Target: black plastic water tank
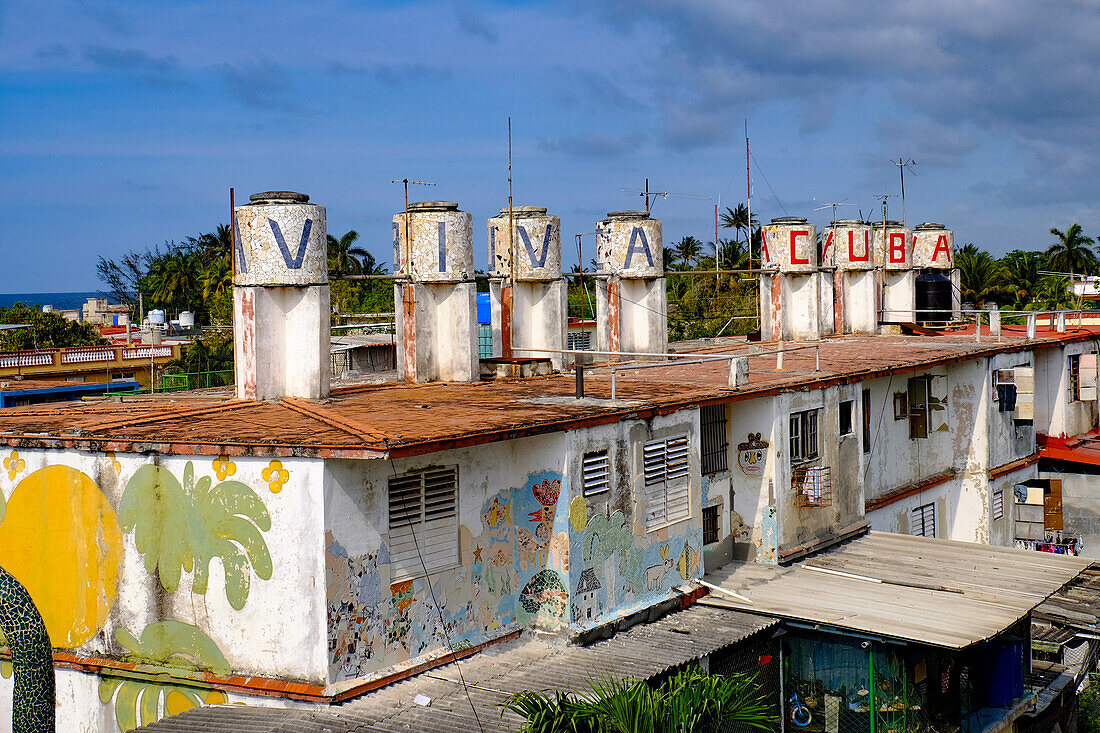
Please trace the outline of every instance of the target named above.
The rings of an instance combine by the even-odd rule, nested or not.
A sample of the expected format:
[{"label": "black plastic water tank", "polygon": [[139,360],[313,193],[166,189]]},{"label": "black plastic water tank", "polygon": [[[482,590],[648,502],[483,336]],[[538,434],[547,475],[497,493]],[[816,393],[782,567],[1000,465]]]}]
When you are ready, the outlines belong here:
[{"label": "black plastic water tank", "polygon": [[916,277],[916,291],[915,295],[916,315],[918,322],[943,322],[952,320],[952,281],[942,273],[935,270],[925,270]]}]

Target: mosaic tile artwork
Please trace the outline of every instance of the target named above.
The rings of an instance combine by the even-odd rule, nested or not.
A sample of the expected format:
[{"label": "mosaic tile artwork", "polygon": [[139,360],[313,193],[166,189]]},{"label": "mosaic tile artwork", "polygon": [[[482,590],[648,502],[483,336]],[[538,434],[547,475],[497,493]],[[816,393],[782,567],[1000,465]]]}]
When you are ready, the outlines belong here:
[{"label": "mosaic tile artwork", "polygon": [[15,677],[13,698],[16,702],[12,716],[12,733],[52,733],[55,729],[55,683],[51,643],[43,620],[26,589],[9,573],[0,566],[0,627],[11,651]]}]

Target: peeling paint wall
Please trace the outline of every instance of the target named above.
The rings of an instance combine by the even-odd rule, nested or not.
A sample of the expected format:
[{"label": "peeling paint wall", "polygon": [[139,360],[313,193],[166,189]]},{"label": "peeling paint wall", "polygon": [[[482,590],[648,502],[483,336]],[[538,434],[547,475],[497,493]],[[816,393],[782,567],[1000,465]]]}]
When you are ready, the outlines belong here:
[{"label": "peeling paint wall", "polygon": [[1097,425],[1098,410],[1096,399],[1071,401],[1068,361],[1069,355],[1080,355],[1094,352],[1098,348],[1095,342],[1068,344],[1062,347],[1038,349],[1035,353],[1035,413],[1034,424],[1035,432],[1056,437],[1077,435],[1088,431]]},{"label": "peeling paint wall", "polygon": [[[776,562],[777,540],[774,534],[774,521],[775,517],[777,448],[784,436],[776,410],[777,398],[761,399],[732,403],[729,410],[730,475],[731,499],[728,506],[730,531],[733,539],[733,553],[735,557],[772,563]],[[768,516],[772,522],[772,534],[765,532],[764,520]]]}]

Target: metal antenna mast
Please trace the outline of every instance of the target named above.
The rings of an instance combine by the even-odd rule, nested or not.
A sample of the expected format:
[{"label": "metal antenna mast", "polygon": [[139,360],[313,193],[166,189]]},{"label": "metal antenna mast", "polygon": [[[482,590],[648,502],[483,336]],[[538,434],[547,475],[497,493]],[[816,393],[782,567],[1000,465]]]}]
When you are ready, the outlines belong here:
[{"label": "metal antenna mast", "polygon": [[855,206],[855,204],[847,203],[846,199],[839,202],[831,202],[819,207],[815,207],[814,211],[824,210],[830,208],[832,209],[832,224],[835,224],[837,220],[836,217],[837,208],[841,206]]},{"label": "metal antenna mast", "polygon": [[629,194],[633,194],[645,197],[645,210],[648,215],[651,209],[650,202],[651,197],[695,199],[698,200],[712,200],[712,196],[704,195],[677,193],[666,191],[650,191],[648,177],[645,181],[645,190],[626,187],[622,187],[622,191]]},{"label": "metal antenna mast", "polygon": [[[409,239],[409,219],[408,196],[408,189],[409,185],[435,186],[435,182],[416,181],[405,178],[391,180],[391,183],[400,183],[404,184],[404,230],[405,250],[403,263],[407,268],[411,251],[411,245]],[[411,268],[409,268],[407,275],[411,275]]]},{"label": "metal antenna mast", "polygon": [[[902,222],[903,227],[906,223],[905,193],[904,186],[904,172],[907,167],[911,169],[918,164],[912,159],[899,158],[897,161],[891,160],[891,162],[899,168],[901,191],[901,199],[903,211]],[[914,176],[917,172],[913,170]]]}]

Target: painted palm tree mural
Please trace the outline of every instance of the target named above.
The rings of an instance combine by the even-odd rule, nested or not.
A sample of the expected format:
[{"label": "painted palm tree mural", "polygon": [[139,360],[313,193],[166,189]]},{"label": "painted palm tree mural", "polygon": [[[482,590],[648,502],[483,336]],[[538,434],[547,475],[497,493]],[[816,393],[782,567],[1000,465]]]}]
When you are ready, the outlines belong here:
[{"label": "painted palm tree mural", "polygon": [[249,593],[252,569],[260,579],[270,579],[273,571],[270,553],[262,534],[271,528],[270,514],[259,496],[243,482],[228,480],[213,484],[210,476],[195,478],[193,463],[188,461],[184,469],[182,484],[168,469],[158,465],[146,465],[138,469],[128,483],[119,505],[119,514],[123,531],[133,531],[138,550],[144,555],[146,571],[157,573],[165,590],[176,592],[183,571],[194,573],[192,588],[194,593],[205,594],[208,588],[210,560],[219,557],[224,565],[226,597],[234,609],[243,609]]},{"label": "painted palm tree mural", "polygon": [[[169,620],[148,625],[138,639],[125,629],[118,629],[114,637],[129,652],[123,656],[123,661],[154,666],[158,668],[172,667],[181,669],[184,673],[207,672],[225,676],[231,671],[230,665],[216,644],[200,629],[190,624]],[[121,732],[157,721],[164,715],[174,715],[204,704],[226,703],[227,698],[224,692],[197,686],[148,682],[127,678],[104,676],[99,685],[99,699],[106,704],[114,698],[115,718]]]}]

